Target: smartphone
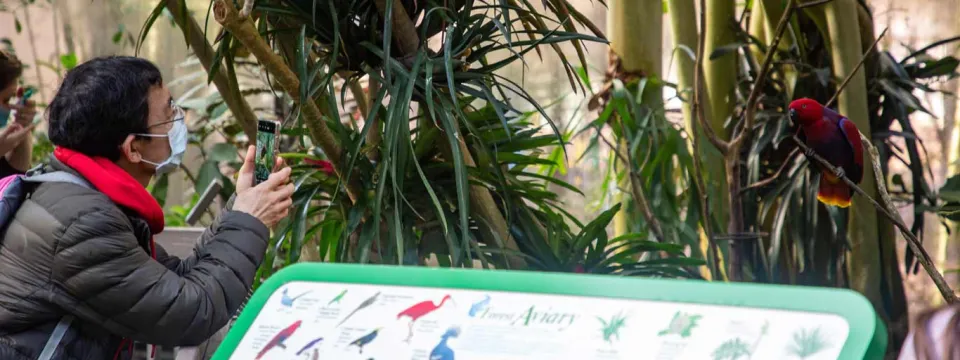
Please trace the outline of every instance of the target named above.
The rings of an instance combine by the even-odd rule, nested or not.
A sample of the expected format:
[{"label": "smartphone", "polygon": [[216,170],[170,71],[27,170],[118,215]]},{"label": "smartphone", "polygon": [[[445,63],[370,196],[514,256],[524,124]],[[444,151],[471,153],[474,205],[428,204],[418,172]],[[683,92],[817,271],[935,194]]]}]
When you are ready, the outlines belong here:
[{"label": "smartphone", "polygon": [[20,99],[19,104],[20,106],[26,105],[27,102],[34,93],[35,92],[33,88],[27,88],[24,92]]},{"label": "smartphone", "polygon": [[[27,102],[30,98],[35,92],[33,88],[27,88],[24,92],[19,102],[17,103],[21,106],[23,106],[27,104]],[[34,120],[32,121],[33,125],[37,125],[43,120],[43,116],[36,116]]]},{"label": "smartphone", "polygon": [[[34,88],[27,88],[24,92],[17,104],[21,106],[25,105],[34,92]],[[0,116],[0,127],[3,127],[7,125],[11,112],[8,110],[4,110],[2,116]]]},{"label": "smartphone", "polygon": [[278,151],[279,138],[281,126],[279,122],[268,120],[259,120],[256,143],[255,168],[255,185],[267,180],[269,176],[273,171],[276,163],[276,159]]}]

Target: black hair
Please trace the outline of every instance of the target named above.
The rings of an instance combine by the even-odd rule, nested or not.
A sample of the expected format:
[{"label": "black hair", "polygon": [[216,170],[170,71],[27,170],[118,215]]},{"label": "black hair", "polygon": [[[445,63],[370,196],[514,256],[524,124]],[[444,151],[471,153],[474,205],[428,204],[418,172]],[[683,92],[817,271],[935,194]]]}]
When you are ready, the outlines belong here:
[{"label": "black hair", "polygon": [[2,50],[0,50],[0,89],[5,88],[16,82],[18,78],[22,75],[23,69],[23,65],[13,53]]},{"label": "black hair", "polygon": [[135,57],[119,56],[110,56],[92,59],[69,71],[47,110],[49,121],[49,138],[54,145],[71,149],[92,157],[97,156],[115,161],[121,157],[120,146],[129,134],[146,133],[149,113],[149,92],[152,87],[162,85],[162,76],[158,68],[149,61]]}]

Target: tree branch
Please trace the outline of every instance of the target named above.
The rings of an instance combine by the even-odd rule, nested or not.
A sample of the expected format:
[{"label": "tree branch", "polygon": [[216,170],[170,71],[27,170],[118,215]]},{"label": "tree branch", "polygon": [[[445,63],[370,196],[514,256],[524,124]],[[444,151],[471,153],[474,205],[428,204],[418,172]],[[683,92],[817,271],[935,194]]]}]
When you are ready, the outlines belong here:
[{"label": "tree branch", "polygon": [[[300,99],[300,82],[296,75],[272,49],[260,35],[249,17],[240,17],[235,5],[227,0],[215,0],[213,11],[215,19],[253,54],[267,71],[274,75],[276,80],[291,98],[300,104],[305,122],[314,126],[309,126],[313,140],[317,142],[332,163],[339,176],[343,176],[342,172],[345,166],[342,162],[342,151],[334,136],[325,123],[324,116],[316,104],[310,99]],[[362,193],[360,186],[350,179],[344,179],[350,200],[355,202]]]},{"label": "tree branch", "polygon": [[[204,69],[209,72],[213,65],[213,60],[215,52],[204,35],[204,31],[189,14],[183,12],[184,8],[179,0],[166,0],[165,6],[173,16],[174,20],[183,33]],[[214,75],[213,82],[230,111],[237,120],[250,142],[256,140],[257,126],[257,117],[250,105],[240,94],[239,90],[232,87],[230,81],[221,70]]]},{"label": "tree branch", "polygon": [[[907,240],[907,244],[916,255],[919,262],[931,278],[945,300],[951,304],[957,302],[957,297],[946,282],[917,237],[911,232],[894,207],[886,188],[882,170],[879,164],[879,154],[868,138],[861,133],[860,135],[863,145],[869,153],[878,190],[885,205],[880,204],[845,175],[841,178],[850,188],[874,205],[876,209],[890,220],[900,231]],[[824,170],[836,174],[838,169],[816,153],[812,153],[812,156]],[[794,135],[790,137],[795,144],[806,153],[811,149]]]},{"label": "tree branch", "polygon": [[755,121],[757,107],[756,104],[759,98],[760,93],[766,81],[773,62],[773,56],[777,49],[789,22],[789,20],[796,10],[796,0],[788,0],[785,10],[779,21],[774,38],[768,48],[762,65],[749,95],[745,108],[744,125],[734,139],[730,141],[730,149],[735,152],[746,140],[752,132]]},{"label": "tree branch", "polygon": [[[649,202],[642,188],[642,182],[639,176],[634,170],[635,162],[629,147],[625,146],[624,152],[627,159],[626,165],[628,174],[630,181],[632,196],[637,206],[640,210],[651,231],[659,242],[663,243],[665,240],[661,225],[654,215]],[[621,118],[617,122],[621,128],[621,132],[625,137],[628,132]],[[620,151],[619,148],[614,151]]]},{"label": "tree branch", "polygon": [[847,85],[853,77],[854,74],[862,67],[870,53],[872,52],[879,42],[885,35],[888,29],[889,28],[885,28],[872,44],[865,52],[858,63],[854,68],[851,73],[839,86],[834,94],[824,106],[828,108],[832,106],[834,102],[838,99],[839,95]]},{"label": "tree branch", "polygon": [[767,185],[771,183],[777,179],[787,167],[790,163],[793,156],[799,152],[799,148],[795,148],[785,159],[779,168],[774,174],[767,178],[756,182],[742,189],[741,188],[741,193],[752,189],[762,187]]},{"label": "tree branch", "polygon": [[698,124],[702,127],[709,141],[724,155],[728,145],[719,138],[710,125],[706,121],[702,104],[703,76],[703,56],[706,39],[705,0],[700,0],[699,25],[700,30],[695,65],[693,103],[691,109],[696,119],[691,122],[693,144],[694,148],[693,161],[695,168],[694,179],[699,191],[701,209],[703,217],[703,228],[708,242],[710,255],[712,259],[711,274],[713,280],[726,279],[720,265],[720,252],[712,230],[709,198],[703,178],[704,171],[701,163]]},{"label": "tree branch", "polygon": [[413,23],[400,0],[376,0],[375,3],[380,13],[385,15],[387,8],[387,1],[392,1],[391,16],[392,33],[394,34],[393,39],[397,45],[402,55],[407,55],[415,53],[419,48],[419,38]]}]

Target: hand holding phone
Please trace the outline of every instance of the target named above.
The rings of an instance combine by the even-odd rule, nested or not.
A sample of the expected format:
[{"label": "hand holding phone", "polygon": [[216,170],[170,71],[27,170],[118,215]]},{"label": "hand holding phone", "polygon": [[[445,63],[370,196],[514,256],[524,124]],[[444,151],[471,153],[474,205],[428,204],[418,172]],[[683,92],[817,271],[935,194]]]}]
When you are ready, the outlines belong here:
[{"label": "hand holding phone", "polygon": [[281,126],[278,122],[269,120],[259,120],[256,143],[255,167],[254,186],[267,180],[275,168],[279,142],[278,140]]},{"label": "hand holding phone", "polygon": [[[288,216],[294,190],[294,185],[290,182],[291,170],[288,166],[269,174],[267,179],[257,185],[253,184],[256,176],[255,170],[260,165],[256,163],[257,151],[257,146],[250,146],[247,150],[243,164],[238,175],[235,200],[232,207],[233,211],[246,213],[258,219],[269,228],[273,228],[279,221]],[[282,161],[278,160],[274,166],[283,167]]]},{"label": "hand holding phone", "polygon": [[15,105],[6,108],[6,103],[4,107],[0,107],[0,127],[4,127],[7,126],[8,121],[13,109],[16,110],[18,114],[18,117],[20,117],[19,113],[22,111],[23,107],[27,105],[27,102],[34,92],[33,88],[19,88],[16,96],[20,98]]},{"label": "hand holding phone", "polygon": [[38,124],[42,119],[42,117],[37,117],[35,106],[28,102],[30,98],[34,95],[35,91],[33,88],[21,88],[17,91],[20,98],[17,103],[15,108],[16,112],[15,121],[23,126],[33,126]]}]

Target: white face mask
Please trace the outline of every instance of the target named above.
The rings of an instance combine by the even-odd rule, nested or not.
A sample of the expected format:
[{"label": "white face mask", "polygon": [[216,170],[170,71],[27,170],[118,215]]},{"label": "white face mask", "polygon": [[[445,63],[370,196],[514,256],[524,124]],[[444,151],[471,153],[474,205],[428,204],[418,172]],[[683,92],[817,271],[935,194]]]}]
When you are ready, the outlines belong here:
[{"label": "white face mask", "polygon": [[184,121],[184,113],[182,109],[175,105],[171,104],[175,110],[175,114],[172,122],[173,124],[167,135],[155,134],[135,134],[135,135],[147,137],[168,137],[171,154],[168,158],[158,164],[145,159],[141,161],[155,166],[157,175],[168,173],[178,168],[180,165],[188,144],[188,130]]}]

